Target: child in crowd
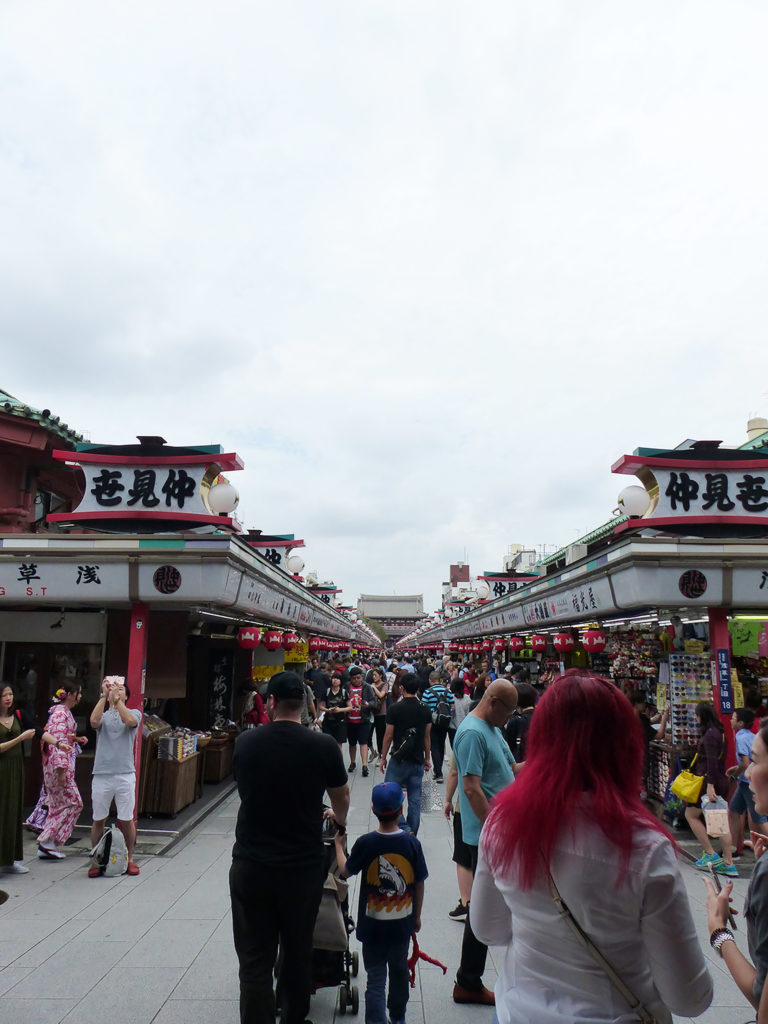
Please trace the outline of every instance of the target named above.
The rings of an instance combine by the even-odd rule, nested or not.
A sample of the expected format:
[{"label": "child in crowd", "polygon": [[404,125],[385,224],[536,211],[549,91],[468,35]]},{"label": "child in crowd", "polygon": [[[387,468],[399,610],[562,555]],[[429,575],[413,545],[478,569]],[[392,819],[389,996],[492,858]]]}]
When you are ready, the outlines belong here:
[{"label": "child in crowd", "polygon": [[[344,854],[343,836],[337,833],[335,840],[338,867],[343,878],[360,873],[361,881],[356,935],[362,945],[363,960],[367,974],[365,1024],[386,1024],[388,1008],[391,1024],[403,1024],[409,993],[408,953],[411,936],[420,930],[425,878],[428,873],[420,842],[412,833],[403,831],[398,825],[404,800],[403,790],[396,782],[385,782],[372,789],[372,809],[380,828],[357,839],[348,858]],[[389,995],[385,998],[387,970],[389,974]]]}]

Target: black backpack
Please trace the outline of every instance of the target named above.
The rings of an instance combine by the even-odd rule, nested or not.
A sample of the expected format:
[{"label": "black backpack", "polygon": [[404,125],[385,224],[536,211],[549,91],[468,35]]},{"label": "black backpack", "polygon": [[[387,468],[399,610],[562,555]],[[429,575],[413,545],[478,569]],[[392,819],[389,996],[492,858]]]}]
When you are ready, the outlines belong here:
[{"label": "black backpack", "polygon": [[433,713],[433,724],[439,728],[443,729],[447,729],[451,722],[453,710],[447,699],[447,694],[444,692],[438,699],[436,707]]},{"label": "black backpack", "polygon": [[392,759],[399,763],[407,761],[415,761],[418,759],[417,740],[417,731],[415,727],[410,727],[405,732],[398,747],[392,751]]}]

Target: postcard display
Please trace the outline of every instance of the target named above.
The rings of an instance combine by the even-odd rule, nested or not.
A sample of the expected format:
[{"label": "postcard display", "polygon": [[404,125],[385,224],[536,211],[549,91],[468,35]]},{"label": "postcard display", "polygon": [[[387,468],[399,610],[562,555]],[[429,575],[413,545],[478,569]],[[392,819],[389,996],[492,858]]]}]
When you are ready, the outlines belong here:
[{"label": "postcard display", "polygon": [[668,732],[669,741],[653,743],[651,747],[648,782],[648,794],[662,802],[665,798],[667,787],[675,772],[678,758],[689,759],[699,739],[699,728],[695,713],[696,706],[700,701],[712,701],[711,654],[692,654],[672,653],[667,660],[660,664],[656,699],[658,712],[669,711]]}]

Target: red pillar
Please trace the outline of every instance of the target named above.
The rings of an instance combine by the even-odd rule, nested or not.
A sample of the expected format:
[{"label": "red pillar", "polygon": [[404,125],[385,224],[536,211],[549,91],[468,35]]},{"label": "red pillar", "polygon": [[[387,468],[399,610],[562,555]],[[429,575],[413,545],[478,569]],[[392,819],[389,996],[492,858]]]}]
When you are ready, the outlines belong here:
[{"label": "red pillar", "polygon": [[720,662],[727,660],[728,669],[731,664],[730,641],[730,633],[728,627],[728,611],[723,608],[710,608],[708,611],[710,644],[712,659],[714,706],[724,726],[727,745],[726,762],[726,767],[733,765],[737,761],[731,720],[732,708],[723,710],[721,699],[721,688],[719,682],[719,672]]},{"label": "red pillar", "polygon": [[[126,674],[126,681],[130,690],[129,707],[143,712],[144,688],[147,645],[149,605],[142,603],[133,603],[131,610],[131,618],[129,638],[128,663]],[[137,820],[142,736],[141,726],[139,726],[134,749],[136,777],[136,801],[134,819]]]}]

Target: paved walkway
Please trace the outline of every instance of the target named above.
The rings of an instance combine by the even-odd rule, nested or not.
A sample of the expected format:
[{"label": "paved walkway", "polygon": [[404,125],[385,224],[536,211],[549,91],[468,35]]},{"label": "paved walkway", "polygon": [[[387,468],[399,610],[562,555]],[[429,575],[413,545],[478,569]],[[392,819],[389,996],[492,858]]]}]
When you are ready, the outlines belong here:
[{"label": "paved walkway", "polygon": [[[238,800],[234,794],[167,854],[140,859],[142,871],[138,878],[87,879],[85,855],[77,851],[60,862],[38,862],[31,836],[26,851],[31,872],[25,876],[5,875],[0,883],[11,895],[0,913],[0,1024],[105,1024],[238,1024],[238,979],[231,933],[227,879]],[[455,1006],[451,994],[463,929],[446,916],[457,900],[450,831],[441,813],[443,787],[429,780],[424,787],[421,837],[430,871],[420,943],[423,951],[447,964],[448,975],[429,965],[420,966],[408,1010],[408,1024],[490,1024],[493,1013],[489,1008]],[[714,953],[709,958],[715,982],[715,1004],[698,1020],[706,1024],[737,1024],[755,1018]],[[377,771],[364,780],[358,772],[352,779],[351,839],[375,826],[368,806],[371,785],[382,778]],[[701,875],[686,863],[682,868],[702,942],[707,943]],[[314,996],[310,1013],[315,1024],[340,1024],[335,989],[323,989]],[[500,950],[491,950],[486,982],[492,988]],[[736,884],[737,906],[741,906],[747,883],[744,878]],[[364,972],[358,979],[362,1009],[356,1020],[363,1021]]]}]

